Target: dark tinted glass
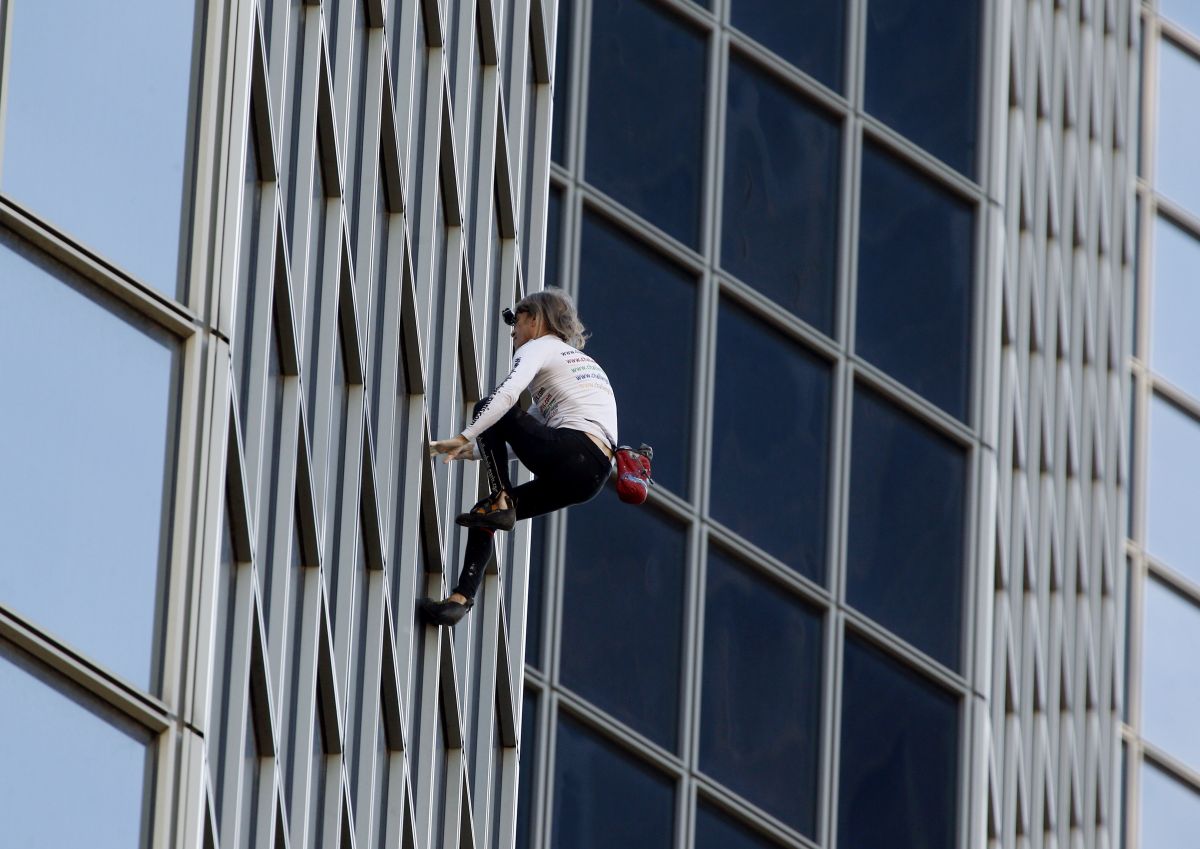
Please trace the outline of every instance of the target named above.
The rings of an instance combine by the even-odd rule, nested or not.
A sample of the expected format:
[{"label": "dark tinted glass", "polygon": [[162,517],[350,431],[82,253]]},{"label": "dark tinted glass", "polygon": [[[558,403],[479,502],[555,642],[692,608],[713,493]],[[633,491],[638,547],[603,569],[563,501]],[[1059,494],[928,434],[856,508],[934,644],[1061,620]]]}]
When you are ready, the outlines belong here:
[{"label": "dark tinted glass", "polygon": [[673,834],[674,789],[669,780],[632,756],[618,750],[572,719],[563,716],[559,719],[555,760],[553,833],[552,846],[576,849],[668,849],[674,845]]},{"label": "dark tinted glass", "polygon": [[[620,433],[614,436],[623,443],[636,445],[645,442],[656,447],[654,476],[657,483],[685,497],[688,493],[696,295],[693,278],[599,217],[587,215],[583,225],[580,265],[579,303],[581,315],[593,334],[586,349],[607,372],[618,400]],[[653,358],[646,356],[652,339]]]},{"label": "dark tinted glass", "polygon": [[832,327],[836,268],[840,135],[837,122],[779,82],[736,55],[730,62],[721,258],[722,266],[759,291],[827,333]]},{"label": "dark tinted glass", "polygon": [[561,237],[561,225],[563,190],[551,183],[548,194],[548,201],[544,283],[544,287],[559,286],[560,241]]},{"label": "dark tinted glass", "polygon": [[867,47],[865,101],[867,110],[961,172],[971,177],[975,174],[978,109],[980,29],[978,0],[870,0],[867,5]]},{"label": "dark tinted glass", "polygon": [[709,550],[705,614],[699,759],[701,770],[808,836],[815,836],[820,743],[821,653],[821,619],[817,612],[716,549]]},{"label": "dark tinted glass", "polygon": [[697,806],[694,849],[774,849],[776,845],[757,835],[734,821],[732,817],[707,804],[699,803]]},{"label": "dark tinted glass", "polygon": [[571,509],[568,517],[563,596],[563,616],[560,670],[562,683],[669,750],[676,747],[686,544],[684,530],[651,509],[631,509],[606,490],[594,501]]},{"label": "dark tinted glass", "polygon": [[847,601],[952,669],[960,664],[962,575],[964,564],[966,451],[861,386],[855,395],[847,558]]},{"label": "dark tinted glass", "polygon": [[571,84],[570,71],[573,65],[572,32],[574,13],[574,0],[559,0],[558,5],[555,50],[555,63],[553,85],[553,122],[551,142],[551,160],[566,166],[566,137],[569,125],[569,100]]},{"label": "dark tinted glass", "polygon": [[586,179],[674,237],[690,245],[697,244],[701,190],[706,67],[704,37],[646,0],[607,0],[594,6],[589,84]]},{"label": "dark tinted glass", "polygon": [[728,301],[721,304],[716,359],[710,508],[712,516],[801,573],[819,581],[824,577],[830,393],[830,367],[824,362]]},{"label": "dark tinted glass", "polygon": [[845,645],[839,788],[838,844],[849,847],[919,847],[923,849],[954,849],[957,829],[957,784],[958,710],[956,698],[852,636]]},{"label": "dark tinted glass", "polygon": [[856,352],[958,418],[965,419],[968,404],[971,340],[973,211],[968,204],[869,145],[863,155],[857,307]]},{"label": "dark tinted glass", "polygon": [[733,25],[798,67],[832,88],[840,90],[842,78],[845,0],[732,0],[731,19]]},{"label": "dark tinted glass", "polygon": [[[526,664],[536,668],[541,668],[543,601],[543,586],[545,581],[547,549],[546,543],[547,523],[545,517],[536,517],[530,520],[530,535],[531,539],[529,559],[526,628]],[[511,605],[511,591],[507,603]],[[507,574],[511,576],[512,569]]]},{"label": "dark tinted glass", "polygon": [[536,741],[538,700],[526,688],[524,692],[520,744],[520,760],[515,849],[529,849],[533,836],[531,817],[534,789],[536,784],[537,748]]}]

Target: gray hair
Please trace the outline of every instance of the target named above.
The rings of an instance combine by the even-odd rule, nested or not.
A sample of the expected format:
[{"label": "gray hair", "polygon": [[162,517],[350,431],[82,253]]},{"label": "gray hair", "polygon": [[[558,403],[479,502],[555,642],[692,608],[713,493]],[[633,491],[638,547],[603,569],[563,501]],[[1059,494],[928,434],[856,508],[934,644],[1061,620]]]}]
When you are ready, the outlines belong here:
[{"label": "gray hair", "polygon": [[568,344],[578,349],[583,349],[589,336],[578,315],[573,299],[564,291],[556,287],[549,287],[542,291],[531,293],[520,300],[515,307],[515,313],[525,312],[535,320],[540,317],[544,319],[546,328]]}]

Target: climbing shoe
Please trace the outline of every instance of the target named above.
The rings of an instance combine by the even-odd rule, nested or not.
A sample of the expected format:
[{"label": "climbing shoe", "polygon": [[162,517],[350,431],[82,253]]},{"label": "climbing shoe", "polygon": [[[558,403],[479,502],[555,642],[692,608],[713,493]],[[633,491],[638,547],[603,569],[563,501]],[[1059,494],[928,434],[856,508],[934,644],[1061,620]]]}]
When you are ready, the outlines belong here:
[{"label": "climbing shoe", "polygon": [[449,600],[437,601],[430,598],[423,598],[418,601],[417,608],[422,618],[429,624],[453,626],[463,619],[472,608],[475,601],[469,600],[464,604]]}]

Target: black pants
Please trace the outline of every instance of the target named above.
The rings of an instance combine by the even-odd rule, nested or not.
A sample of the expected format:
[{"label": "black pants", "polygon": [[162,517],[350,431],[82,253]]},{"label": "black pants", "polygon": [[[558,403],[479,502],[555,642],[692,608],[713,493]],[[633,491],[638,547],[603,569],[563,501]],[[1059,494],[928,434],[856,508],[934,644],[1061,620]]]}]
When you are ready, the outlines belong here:
[{"label": "black pants", "polygon": [[[566,428],[550,428],[515,406],[477,439],[480,453],[486,468],[492,493],[506,491],[515,504],[517,520],[526,519],[590,500],[602,489],[610,474],[611,466],[609,459],[585,432]],[[453,591],[471,599],[475,596],[492,549],[490,531],[469,529],[461,574]],[[513,488],[509,476],[508,445],[519,459],[535,476],[534,480]],[[476,416],[486,400],[478,403],[475,409]]]}]

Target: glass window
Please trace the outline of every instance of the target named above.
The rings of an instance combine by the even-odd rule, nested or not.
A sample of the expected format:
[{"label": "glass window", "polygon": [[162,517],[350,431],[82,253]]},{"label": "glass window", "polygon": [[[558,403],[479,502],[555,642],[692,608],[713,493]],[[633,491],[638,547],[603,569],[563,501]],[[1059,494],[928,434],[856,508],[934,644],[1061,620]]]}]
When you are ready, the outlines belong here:
[{"label": "glass window", "polygon": [[553,87],[553,124],[550,154],[553,161],[565,166],[567,164],[566,147],[569,117],[568,113],[571,83],[571,70],[573,65],[572,35],[574,12],[574,0],[558,0]]},{"label": "glass window", "polygon": [[549,187],[548,199],[544,287],[560,286],[560,251],[562,220],[563,190],[552,182]]},{"label": "glass window", "polygon": [[906,845],[942,849],[953,849],[957,833],[958,704],[954,696],[852,635],[845,642],[839,789],[838,843],[844,846],[893,846],[897,834],[906,836]]},{"label": "glass window", "polygon": [[617,749],[571,718],[560,714],[555,759],[555,783],[552,845],[577,849],[668,849],[673,846],[674,787],[671,781],[631,755]]},{"label": "glass window", "polygon": [[[530,519],[530,535],[531,541],[529,558],[526,627],[526,665],[541,669],[543,600],[543,585],[547,571],[547,541],[548,527],[547,520],[543,515]],[[510,590],[506,604],[511,609],[512,595]],[[508,568],[506,576],[510,582],[513,570]]]},{"label": "glass window", "polygon": [[1195,331],[1196,316],[1200,315],[1200,284],[1195,271],[1200,267],[1200,241],[1165,218],[1156,219],[1152,322],[1154,330],[1149,334],[1151,349],[1150,357],[1152,368],[1173,383],[1200,399],[1200,344]]},{"label": "glass window", "polygon": [[845,5],[844,0],[803,0],[780,3],[775,0],[732,0],[731,24],[831,88],[840,90],[842,83]]},{"label": "glass window", "polygon": [[153,796],[148,787],[153,775],[154,748],[149,732],[117,714],[94,697],[52,673],[7,642],[0,640],[0,781],[0,797],[4,811],[3,840],[8,847],[86,846],[92,849],[124,849],[149,846],[150,825],[145,806]]},{"label": "glass window", "polygon": [[980,13],[978,0],[873,0],[867,4],[867,42],[865,104],[868,111],[962,173],[973,178],[976,167],[978,122],[980,47]]},{"label": "glass window", "polygon": [[1148,761],[1144,761],[1141,773],[1141,845],[1147,849],[1192,849],[1195,845],[1197,823],[1200,823],[1200,792],[1167,774]]},{"label": "glass window", "polygon": [[1147,473],[1147,548],[1152,555],[1185,575],[1193,582],[1200,583],[1200,526],[1195,521],[1192,507],[1200,501],[1200,423],[1157,394],[1151,401],[1148,468]]},{"label": "glass window", "polygon": [[1195,94],[1200,85],[1200,60],[1165,39],[1158,41],[1160,53],[1158,103],[1158,126],[1156,134],[1156,172],[1154,179],[1156,189],[1195,214],[1200,214],[1200,165],[1191,142],[1200,135],[1200,115],[1195,108]]},{"label": "glass window", "polygon": [[[584,219],[580,260],[579,301],[581,316],[593,334],[586,350],[602,365],[611,382],[618,404],[621,432],[613,438],[636,445],[644,442],[659,447],[654,466],[655,482],[686,498],[690,471],[696,288],[694,278],[603,219],[589,214]],[[655,362],[648,362],[643,346],[629,343],[634,339],[653,340]]]},{"label": "glass window", "polygon": [[951,668],[959,668],[960,656],[967,485],[966,451],[861,385],[855,393],[847,555],[847,598],[849,603]]},{"label": "glass window", "polygon": [[1146,739],[1193,768],[1200,769],[1200,737],[1196,732],[1196,717],[1200,715],[1200,661],[1188,648],[1200,645],[1200,608],[1152,578],[1145,584],[1145,610],[1142,655],[1142,674],[1143,708],[1142,731]]},{"label": "glass window", "polygon": [[685,575],[686,539],[684,529],[652,509],[629,510],[607,489],[590,503],[571,508],[568,515],[563,595],[563,614],[560,676],[563,684],[667,749],[676,749]]},{"label": "glass window", "polygon": [[777,846],[739,824],[730,816],[709,804],[698,802],[696,812],[696,823],[694,849],[773,849]]},{"label": "glass window", "polygon": [[523,202],[522,226],[523,230],[521,243],[522,255],[522,270],[527,289],[534,289],[534,282],[529,279],[529,266],[533,247],[534,211],[535,199],[534,164],[536,160],[534,155],[539,86],[537,84],[533,60],[533,52],[531,48],[527,54],[525,78],[525,124],[523,134],[523,188],[522,192]]},{"label": "glass window", "polygon": [[700,769],[806,835],[815,838],[820,752],[820,709],[822,670],[821,620],[820,613],[715,548],[709,551],[705,611],[699,755]]},{"label": "glass window", "polygon": [[836,286],[840,167],[840,129],[835,119],[812,106],[792,90],[736,54],[730,59],[721,255],[722,267],[824,332],[831,333]]},{"label": "glass window", "polygon": [[972,276],[974,216],[970,205],[869,144],[863,154],[856,332],[857,353],[958,418],[965,421],[969,396],[971,353]]},{"label": "glass window", "polygon": [[684,243],[695,246],[699,237],[707,69],[704,37],[646,0],[618,0],[594,5],[588,103],[586,180]]},{"label": "glass window", "polygon": [[825,556],[831,375],[829,365],[727,300],[721,303],[716,356],[710,508],[713,517],[804,575],[821,582],[825,572]]},{"label": "glass window", "polygon": [[1200,7],[1195,4],[1194,0],[1159,0],[1159,10],[1162,15],[1173,22],[1186,28],[1195,35],[1200,36]]},{"label": "glass window", "polygon": [[[538,701],[526,686],[524,690],[520,744],[520,760],[515,849],[531,849],[531,842],[533,838],[533,825],[531,812],[534,804],[533,796],[536,783],[537,757],[537,743],[536,738]],[[499,793],[499,783],[492,789]]]},{"label": "glass window", "polygon": [[0,232],[0,392],[7,415],[0,415],[0,467],[10,484],[0,493],[0,533],[5,541],[5,568],[0,568],[0,602],[75,646],[139,688],[150,690],[156,677],[155,652],[161,574],[169,551],[175,442],[176,382],[181,358],[177,340],[3,230]]},{"label": "glass window", "polygon": [[111,6],[76,0],[64,3],[20,2],[7,4],[4,132],[1,191],[170,296],[183,299],[181,249],[184,245],[185,168],[191,100],[195,4],[132,0]]}]

